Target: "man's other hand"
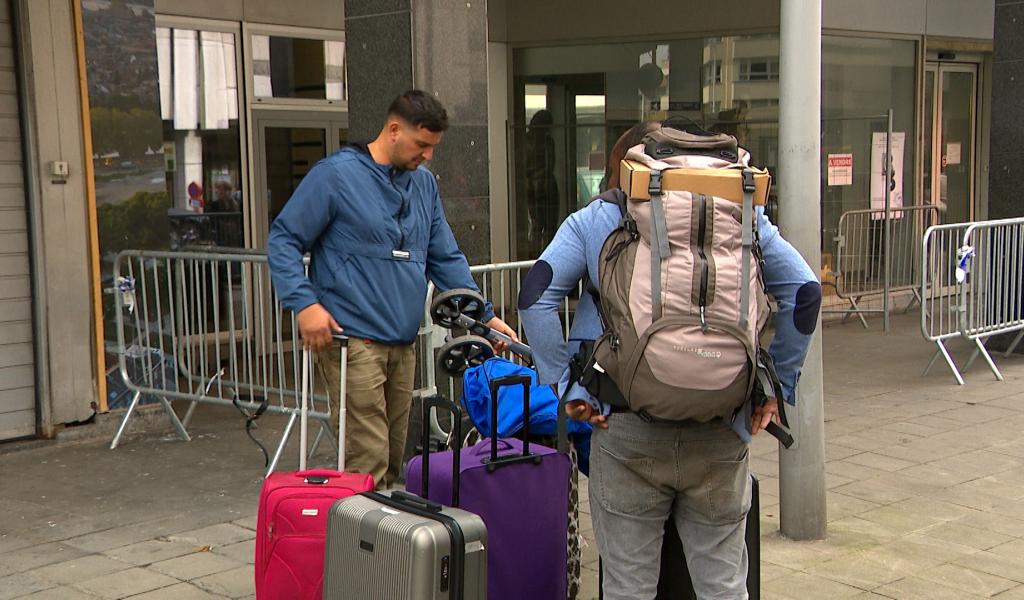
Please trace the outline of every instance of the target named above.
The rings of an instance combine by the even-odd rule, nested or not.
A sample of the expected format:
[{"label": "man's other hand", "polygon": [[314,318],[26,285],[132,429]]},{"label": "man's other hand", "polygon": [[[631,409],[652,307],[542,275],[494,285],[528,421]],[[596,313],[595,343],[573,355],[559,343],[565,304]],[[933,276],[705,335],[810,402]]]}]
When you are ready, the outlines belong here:
[{"label": "man's other hand", "polygon": [[596,411],[592,405],[585,401],[581,400],[576,400],[565,403],[565,410],[568,417],[574,420],[581,421],[587,421],[593,426],[607,429],[609,425],[605,416]]},{"label": "man's other hand", "polygon": [[778,402],[776,398],[769,398],[764,405],[754,407],[751,426],[751,434],[755,435],[761,430],[765,428],[773,420],[777,421],[778,409]]},{"label": "man's other hand", "polygon": [[299,312],[297,316],[298,325],[304,347],[317,352],[324,350],[332,343],[332,333],[342,333],[343,330],[323,306],[318,303],[309,306]]},{"label": "man's other hand", "polygon": [[[496,316],[485,324],[490,328],[509,337],[514,341],[518,342],[519,341],[515,331],[510,327],[501,319]],[[494,341],[492,345],[496,353],[500,354],[508,349],[508,344],[500,341]]]}]

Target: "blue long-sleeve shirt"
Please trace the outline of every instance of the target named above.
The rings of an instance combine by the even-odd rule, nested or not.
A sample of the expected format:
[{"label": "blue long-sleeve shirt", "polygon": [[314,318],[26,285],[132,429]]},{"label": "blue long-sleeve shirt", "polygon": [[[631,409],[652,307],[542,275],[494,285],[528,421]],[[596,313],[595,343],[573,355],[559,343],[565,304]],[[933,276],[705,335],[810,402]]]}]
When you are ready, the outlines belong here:
[{"label": "blue long-sleeve shirt", "polygon": [[[349,335],[389,344],[407,344],[414,341],[424,310],[428,278],[440,289],[467,288],[478,290],[447,221],[433,175],[423,167],[410,171],[376,163],[364,147],[350,146],[318,162],[304,178],[270,228],[268,259],[273,282],[283,307],[297,312],[319,302]],[[305,252],[312,253],[308,279],[305,275],[302,258]],[[495,315],[488,302],[485,312],[485,321]]]},{"label": "blue long-sleeve shirt", "polygon": [[[603,331],[594,299],[586,289],[582,295],[566,343],[561,330],[559,310],[563,299],[576,288],[586,273],[593,282],[597,282],[599,253],[606,238],[618,226],[621,216],[619,205],[599,197],[585,207],[568,216],[527,276],[519,297],[519,312],[538,372],[540,383],[565,385],[568,380],[567,367],[571,353],[576,353],[581,341],[597,339]],[[801,256],[781,235],[759,206],[756,217],[764,261],[763,277],[768,292],[774,296],[779,308],[775,321],[775,336],[769,348],[788,404],[795,404],[795,387],[817,319],[821,296],[820,285],[814,273]],[[569,398],[587,400],[607,414],[608,410],[577,385],[570,393]],[[744,421],[749,421],[749,412],[731,425],[744,440],[749,438]]]}]

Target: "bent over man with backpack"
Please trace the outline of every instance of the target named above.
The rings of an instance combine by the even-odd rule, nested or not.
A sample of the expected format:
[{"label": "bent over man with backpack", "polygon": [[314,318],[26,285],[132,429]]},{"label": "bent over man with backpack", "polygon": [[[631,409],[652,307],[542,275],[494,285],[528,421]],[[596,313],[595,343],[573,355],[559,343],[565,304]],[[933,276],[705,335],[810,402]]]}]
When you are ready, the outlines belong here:
[{"label": "bent over man with backpack", "polygon": [[[690,135],[650,122],[637,125],[617,140],[610,157],[607,191],[567,218],[525,279],[519,297],[520,314],[542,383],[559,384],[570,417],[594,423],[589,488],[594,529],[602,562],[605,600],[653,600],[656,595],[665,522],[672,518],[680,536],[697,598],[746,599],[747,556],[744,541],[745,519],[752,500],[747,447],[751,435],[768,426],[778,413],[777,395],[793,405],[794,391],[820,306],[821,289],[813,271],[758,207],[752,208],[753,174],[742,204],[700,194],[664,198],[653,174],[650,202],[629,202],[619,186],[619,162],[626,156],[655,165],[651,174],[671,165],[748,170],[746,150],[738,149],[732,136]],[[581,281],[585,282],[567,344],[561,336],[559,306]],[[765,291],[778,302],[774,338],[767,352],[757,341],[768,314]],[[757,222],[748,236],[741,235],[749,218]],[[741,205],[751,216],[740,217]]]}]

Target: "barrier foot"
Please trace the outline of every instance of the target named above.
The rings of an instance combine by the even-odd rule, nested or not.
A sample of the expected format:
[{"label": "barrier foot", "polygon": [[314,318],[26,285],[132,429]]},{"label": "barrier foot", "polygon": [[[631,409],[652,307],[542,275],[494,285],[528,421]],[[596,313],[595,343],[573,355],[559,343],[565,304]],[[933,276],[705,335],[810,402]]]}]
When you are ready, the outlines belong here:
[{"label": "barrier foot", "polygon": [[912,293],[913,295],[902,314],[908,314],[915,305],[920,306],[923,304],[921,296],[919,291],[915,288],[911,288]]},{"label": "barrier foot", "polygon": [[164,397],[160,395],[160,400],[172,424],[183,441],[191,441],[191,439],[183,424],[174,411],[170,402]]},{"label": "barrier foot", "polygon": [[1003,353],[1004,358],[1009,357],[1016,349],[1024,337],[1024,330],[1022,330],[1016,337],[1005,352]]},{"label": "barrier foot", "polygon": [[977,358],[980,354],[979,349],[975,348],[972,353],[964,367],[965,372],[970,369],[973,363]]},{"label": "barrier foot", "polygon": [[338,448],[338,442],[329,418],[321,420],[321,429],[317,436],[313,446],[313,449],[310,454],[311,458],[317,449],[317,443],[321,441],[324,437],[331,443],[333,448]]},{"label": "barrier foot", "polygon": [[140,400],[141,392],[136,391],[133,396],[132,400],[126,413],[122,420],[120,425],[111,443],[110,448],[112,450],[116,448],[122,435],[126,428],[127,424]]},{"label": "barrier foot", "polygon": [[311,460],[318,450],[320,442],[322,441],[326,429],[323,421],[319,421],[321,426],[314,439],[307,456],[307,460]]},{"label": "barrier foot", "polygon": [[921,377],[927,376],[936,361],[941,354],[941,350],[937,349],[931,358],[926,367],[922,373]]},{"label": "barrier foot", "polygon": [[291,413],[277,448],[269,465],[265,476],[268,476],[274,472],[286,446],[292,432],[295,423],[298,417],[297,413]]},{"label": "barrier foot", "polygon": [[848,318],[849,314],[856,314],[862,325],[866,329],[870,328],[865,318],[861,312],[861,310],[856,301],[860,299],[859,297],[855,299],[852,298],[849,300],[852,308],[852,312],[847,314],[844,318],[844,322]]},{"label": "barrier foot", "polygon": [[194,414],[196,408],[198,404],[198,400],[193,400],[190,404],[182,421],[182,425],[186,428],[190,425],[191,420]]},{"label": "barrier foot", "polygon": [[941,340],[936,340],[935,342],[938,347],[938,349],[926,368],[922,374],[922,376],[926,376],[940,354],[943,356],[953,375],[959,385],[964,385],[965,383],[962,376]]},{"label": "barrier foot", "polygon": [[1003,381],[1004,379],[1001,373],[994,363],[990,355],[981,340],[982,339],[974,339],[978,350],[988,364],[990,369],[998,381]]}]

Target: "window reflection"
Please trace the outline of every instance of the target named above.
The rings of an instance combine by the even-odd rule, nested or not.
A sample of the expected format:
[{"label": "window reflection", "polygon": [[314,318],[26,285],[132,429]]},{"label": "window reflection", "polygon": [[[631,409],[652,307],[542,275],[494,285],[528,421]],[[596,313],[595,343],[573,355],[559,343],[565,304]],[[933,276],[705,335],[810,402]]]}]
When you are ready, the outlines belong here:
[{"label": "window reflection", "polygon": [[252,38],[253,87],[256,98],[291,98],[342,101],[347,99],[347,88],[345,62],[345,47],[342,41],[295,38],[255,34]]},{"label": "window reflection", "polygon": [[166,185],[171,207],[168,212],[172,250],[200,245],[237,247],[244,246],[243,190],[240,156],[240,138],[235,35],[230,33],[159,27],[157,31],[157,42]]},{"label": "window reflection", "polygon": [[515,99],[513,106],[514,211],[516,222],[515,256],[521,259],[535,258],[549,241],[565,215],[590,201],[601,190],[607,175],[607,157],[618,136],[638,121],[681,116],[734,135],[753,153],[758,164],[773,168],[777,165],[778,71],[778,38],[774,34],[567,47],[518,49],[514,57]]},{"label": "window reflection", "polygon": [[[567,214],[588,201],[601,186],[596,174],[618,136],[638,121],[686,117],[707,128],[732,134],[752,153],[753,161],[778,175],[779,36],[767,34],[645,42],[516,49],[514,56],[513,157],[514,196],[512,209],[516,219],[515,256],[519,259],[536,258]],[[891,107],[895,112],[894,130],[915,140],[915,42],[836,36],[822,36],[822,153],[853,154],[853,183],[840,186],[826,186],[827,169],[822,170],[823,259],[828,261],[835,252],[838,221],[843,212],[868,207],[872,134],[885,130],[885,119],[855,117],[884,114]],[[904,164],[905,195],[908,204],[916,202],[913,182],[914,144],[906,145]],[[550,126],[539,127],[535,117],[543,112]],[[773,185],[769,206],[780,206],[773,193],[780,188]]]}]

